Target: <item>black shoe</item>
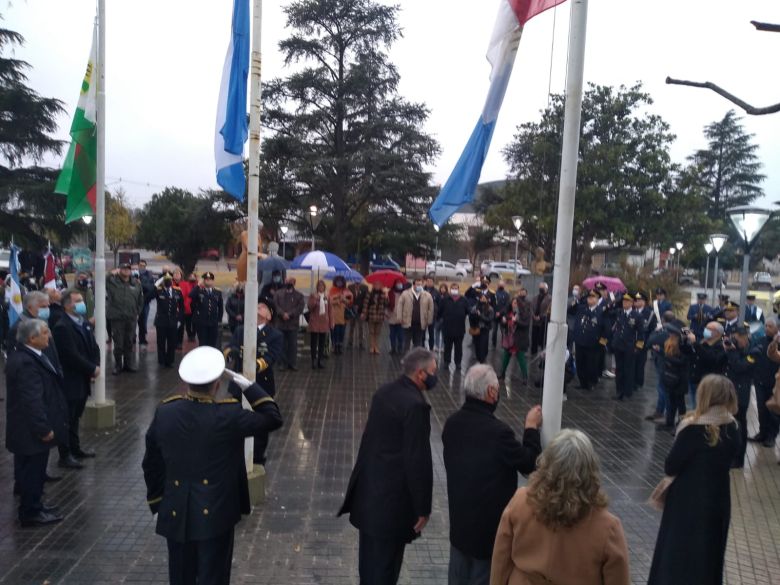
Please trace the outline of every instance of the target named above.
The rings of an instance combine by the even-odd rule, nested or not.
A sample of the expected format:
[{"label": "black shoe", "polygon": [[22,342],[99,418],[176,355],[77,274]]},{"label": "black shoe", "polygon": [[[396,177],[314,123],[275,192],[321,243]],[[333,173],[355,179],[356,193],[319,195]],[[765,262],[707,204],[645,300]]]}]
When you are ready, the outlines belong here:
[{"label": "black shoe", "polygon": [[25,518],[20,518],[20,523],[22,527],[41,526],[47,525],[59,522],[63,520],[63,517],[57,514],[46,512],[42,510],[37,514],[31,517]]},{"label": "black shoe", "polygon": [[317,362],[314,360],[312,360],[312,362],[311,366],[312,370],[318,369],[317,368]]},{"label": "black shoe", "polygon": [[620,395],[616,396],[613,396],[612,399],[618,401],[622,401],[624,400],[624,396]]},{"label": "black shoe", "polygon": [[141,346],[147,346],[148,344],[149,343],[145,340],[143,340],[139,342],[140,347]]},{"label": "black shoe", "polygon": [[50,475],[47,471],[44,482],[48,483],[52,483],[60,481],[63,479],[63,476],[55,475]]},{"label": "black shoe", "polygon": [[57,514],[58,510],[58,507],[54,505],[42,504],[42,511],[46,513],[53,514]]},{"label": "black shoe", "polygon": [[93,451],[89,451],[80,450],[76,451],[72,451],[72,455],[77,459],[95,458],[97,454]]},{"label": "black shoe", "polygon": [[61,458],[58,462],[58,467],[72,469],[83,469],[83,464],[79,462],[76,458],[70,455],[65,458]]},{"label": "black shoe", "polygon": [[747,439],[747,440],[751,442],[757,442],[762,443],[765,441],[765,437],[763,434],[759,433]]},{"label": "black shoe", "polygon": [[124,371],[126,371],[132,373],[138,372],[138,368],[136,367],[130,366],[128,365],[124,367]]},{"label": "black shoe", "polygon": [[294,366],[290,366],[287,368],[291,371],[296,372],[298,371],[298,368]]},{"label": "black shoe", "polygon": [[761,443],[763,447],[770,448],[774,447],[775,443],[775,438],[767,438]]},{"label": "black shoe", "polygon": [[118,366],[115,366],[112,373],[115,376],[117,376],[121,374],[122,370],[122,368]]},{"label": "black shoe", "polygon": [[325,369],[325,365],[321,362],[323,361],[319,361],[317,365],[318,369]]}]

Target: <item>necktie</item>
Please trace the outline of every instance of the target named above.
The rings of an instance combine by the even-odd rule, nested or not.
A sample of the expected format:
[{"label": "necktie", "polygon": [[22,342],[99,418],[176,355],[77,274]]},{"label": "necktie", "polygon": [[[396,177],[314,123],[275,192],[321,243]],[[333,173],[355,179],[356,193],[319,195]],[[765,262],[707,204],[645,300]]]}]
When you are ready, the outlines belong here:
[{"label": "necktie", "polygon": [[56,369],[52,363],[45,354],[41,353],[41,358],[42,360],[46,365],[49,369],[56,372]]}]

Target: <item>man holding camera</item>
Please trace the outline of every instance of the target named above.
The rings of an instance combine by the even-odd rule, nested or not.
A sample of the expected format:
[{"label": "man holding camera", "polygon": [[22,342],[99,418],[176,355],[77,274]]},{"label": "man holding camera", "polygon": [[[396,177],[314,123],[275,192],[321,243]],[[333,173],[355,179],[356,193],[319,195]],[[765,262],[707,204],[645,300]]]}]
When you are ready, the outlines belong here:
[{"label": "man holding camera", "polygon": [[731,468],[743,468],[747,441],[747,412],[749,404],[754,371],[760,357],[760,349],[750,344],[750,328],[745,324],[740,324],[734,328],[731,339],[725,338],[723,344],[727,357],[727,364],[726,376],[731,380],[735,387],[737,396],[738,410],[735,417],[738,423],[741,440],[739,448]]}]

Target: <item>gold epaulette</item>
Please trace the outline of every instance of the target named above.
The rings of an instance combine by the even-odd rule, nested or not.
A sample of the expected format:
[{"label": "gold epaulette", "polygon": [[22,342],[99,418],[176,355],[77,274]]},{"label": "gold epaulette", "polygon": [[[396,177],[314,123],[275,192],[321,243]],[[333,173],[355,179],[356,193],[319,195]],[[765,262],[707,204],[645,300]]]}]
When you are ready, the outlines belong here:
[{"label": "gold epaulette", "polygon": [[166,398],[161,401],[161,404],[166,404],[183,398],[184,397],[180,394],[175,394],[177,395],[173,395]]},{"label": "gold epaulette", "polygon": [[233,398],[225,398],[227,399],[222,399],[215,402],[218,404],[236,404],[240,402],[237,399]]}]

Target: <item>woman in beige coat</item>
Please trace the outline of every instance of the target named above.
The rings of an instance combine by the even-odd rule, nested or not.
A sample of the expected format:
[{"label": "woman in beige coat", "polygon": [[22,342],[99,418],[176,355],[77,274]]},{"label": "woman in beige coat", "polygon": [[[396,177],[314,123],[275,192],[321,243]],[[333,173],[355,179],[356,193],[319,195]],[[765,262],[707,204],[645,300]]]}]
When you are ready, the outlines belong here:
[{"label": "woman in beige coat", "polygon": [[307,303],[309,312],[308,330],[310,334],[312,369],[322,369],[325,367],[323,362],[325,346],[328,334],[331,330],[333,326],[333,319],[331,303],[326,291],[325,281],[319,280],[316,286],[316,291],[310,295]]},{"label": "woman in beige coat", "polygon": [[567,429],[560,432],[541,454],[536,472],[531,476],[528,486],[518,490],[503,513],[495,541],[491,571],[491,585],[533,585],[552,583],[559,585],[626,585],[630,583],[627,546],[620,520],[607,511],[607,498],[601,488],[597,458],[590,440],[580,431]]}]

